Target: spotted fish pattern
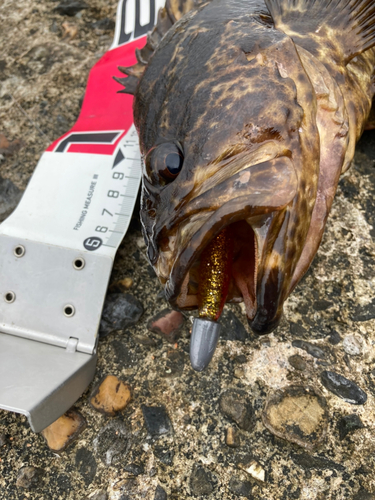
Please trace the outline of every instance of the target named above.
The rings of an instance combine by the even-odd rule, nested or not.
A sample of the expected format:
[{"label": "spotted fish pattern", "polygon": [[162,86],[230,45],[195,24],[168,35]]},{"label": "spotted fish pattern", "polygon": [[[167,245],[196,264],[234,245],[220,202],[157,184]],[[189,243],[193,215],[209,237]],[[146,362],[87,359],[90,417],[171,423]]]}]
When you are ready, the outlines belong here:
[{"label": "spotted fish pattern", "polygon": [[134,94],[134,117],[144,161],[142,190],[141,217],[149,258],[172,305],[181,309],[197,308],[200,255],[212,239],[229,225],[234,239],[233,261],[227,302],[244,302],[250,326],[257,333],[271,332],[280,322],[284,302],[307,270],[318,249],[340,176],[350,166],[356,145],[369,117],[375,89],[375,5],[372,0],[224,0],[200,1],[168,0],[144,49],[137,52],[138,63],[130,68],[121,68],[128,78],[119,79],[125,92]]}]

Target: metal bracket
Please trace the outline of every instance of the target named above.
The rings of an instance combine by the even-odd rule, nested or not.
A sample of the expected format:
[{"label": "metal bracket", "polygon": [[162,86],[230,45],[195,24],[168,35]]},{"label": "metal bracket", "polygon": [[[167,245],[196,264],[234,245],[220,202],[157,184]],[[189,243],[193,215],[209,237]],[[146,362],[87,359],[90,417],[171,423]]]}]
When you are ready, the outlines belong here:
[{"label": "metal bracket", "polygon": [[[69,132],[49,146],[41,158],[17,209],[0,226],[0,408],[26,414],[33,430],[38,432],[49,425],[71,407],[85,390],[93,378],[96,364],[96,349],[99,324],[107,287],[116,251],[128,228],[137,196],[141,174],[141,163],[137,134],[132,121],[132,101],[125,99],[117,93],[119,85],[107,75],[119,74],[117,67],[128,57],[133,58],[135,49],[144,46],[146,34],[135,27],[132,35],[123,40],[120,27],[128,26],[124,15],[136,18],[134,7],[128,8],[125,0],[120,0],[117,15],[117,26],[115,39],[110,51],[101,58],[91,70],[85,97],[78,121]],[[147,10],[149,2],[141,0]],[[150,19],[150,25],[154,25],[155,19]]]}]

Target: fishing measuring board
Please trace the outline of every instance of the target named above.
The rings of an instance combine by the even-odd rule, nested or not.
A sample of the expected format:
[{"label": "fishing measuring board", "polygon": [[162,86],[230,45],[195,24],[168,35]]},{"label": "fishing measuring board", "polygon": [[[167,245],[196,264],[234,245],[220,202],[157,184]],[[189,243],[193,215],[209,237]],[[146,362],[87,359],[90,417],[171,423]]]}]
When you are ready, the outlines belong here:
[{"label": "fishing measuring board", "polygon": [[135,64],[135,48],[141,48],[146,42],[146,34],[155,25],[158,8],[163,6],[164,0],[121,0],[118,6],[114,41],[111,47],[91,70],[79,118],[71,130],[50,145],[43,154],[17,208],[0,226],[0,408],[25,414],[33,430],[39,432],[52,423],[73,405],[93,379],[96,366],[98,331],[102,309],[115,254],[129,226],[139,187],[141,175],[141,161],[137,136],[132,117],[132,96],[116,93],[121,87],[111,77],[122,76],[117,67]]}]

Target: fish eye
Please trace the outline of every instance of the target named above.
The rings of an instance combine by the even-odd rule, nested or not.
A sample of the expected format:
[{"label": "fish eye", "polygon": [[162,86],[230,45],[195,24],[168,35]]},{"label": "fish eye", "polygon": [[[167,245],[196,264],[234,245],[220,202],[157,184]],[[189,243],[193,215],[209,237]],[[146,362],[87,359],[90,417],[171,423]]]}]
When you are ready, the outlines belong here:
[{"label": "fish eye", "polygon": [[181,170],[183,165],[184,159],[181,149],[175,143],[164,143],[153,149],[147,156],[151,156],[150,157],[148,162],[146,158],[146,167],[150,176],[150,177],[163,184],[171,182],[177,177]]}]

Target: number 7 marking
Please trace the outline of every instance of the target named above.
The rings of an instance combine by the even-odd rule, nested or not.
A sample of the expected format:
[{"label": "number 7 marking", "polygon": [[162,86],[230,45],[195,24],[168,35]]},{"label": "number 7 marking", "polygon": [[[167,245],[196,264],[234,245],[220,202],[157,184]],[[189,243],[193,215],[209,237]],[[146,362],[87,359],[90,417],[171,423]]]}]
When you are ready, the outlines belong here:
[{"label": "number 7 marking", "polygon": [[113,214],[106,209],[103,209],[102,214],[103,216],[105,211],[106,212],[111,216],[113,216]]}]

